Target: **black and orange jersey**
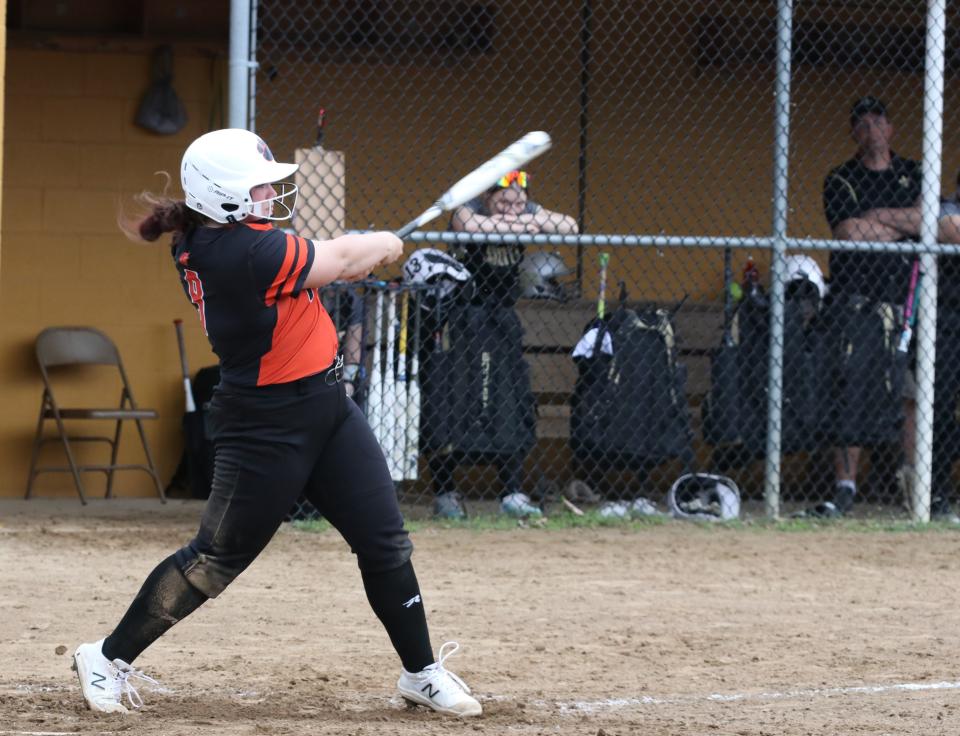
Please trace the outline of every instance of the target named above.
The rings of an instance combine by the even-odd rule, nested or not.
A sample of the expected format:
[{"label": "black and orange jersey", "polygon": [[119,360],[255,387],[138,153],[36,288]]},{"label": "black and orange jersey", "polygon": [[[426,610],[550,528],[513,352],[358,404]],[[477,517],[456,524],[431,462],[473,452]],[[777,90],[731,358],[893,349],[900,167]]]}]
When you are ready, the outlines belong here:
[{"label": "black and orange jersey", "polygon": [[174,245],[173,254],[185,293],[195,307],[214,351],[220,359],[222,380],[235,385],[257,386],[289,382],[323,371],[334,361],[338,348],[335,329],[315,290],[303,286],[314,260],[314,246],[311,241],[276,229],[268,221],[242,223],[221,228],[201,227],[189,232]]}]

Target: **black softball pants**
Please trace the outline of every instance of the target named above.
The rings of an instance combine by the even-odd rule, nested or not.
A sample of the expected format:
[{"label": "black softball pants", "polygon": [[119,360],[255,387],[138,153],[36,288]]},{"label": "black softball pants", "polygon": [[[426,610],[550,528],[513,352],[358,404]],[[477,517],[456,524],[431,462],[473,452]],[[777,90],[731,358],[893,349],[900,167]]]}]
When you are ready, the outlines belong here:
[{"label": "black softball pants", "polygon": [[331,372],[288,384],[256,389],[219,387],[213,398],[212,419],[216,451],[214,482],[196,538],[154,568],[115,630],[104,640],[103,655],[132,663],[147,646],[209,598],[218,596],[256,557],[273,536],[297,497],[303,492],[344,537],[357,557],[369,603],[383,624],[407,671],[417,671],[434,661],[418,583],[410,560],[411,548],[384,456],[364,417]]},{"label": "black softball pants", "polygon": [[252,562],[271,539],[302,492],[349,543],[363,572],[375,573],[398,568],[408,560],[413,547],[404,528],[391,477],[381,449],[358,406],[346,396],[342,385],[328,372],[290,383],[247,389],[220,384],[211,402],[210,417],[216,450],[213,484],[197,536],[175,556],[188,581],[208,597],[215,597]]}]

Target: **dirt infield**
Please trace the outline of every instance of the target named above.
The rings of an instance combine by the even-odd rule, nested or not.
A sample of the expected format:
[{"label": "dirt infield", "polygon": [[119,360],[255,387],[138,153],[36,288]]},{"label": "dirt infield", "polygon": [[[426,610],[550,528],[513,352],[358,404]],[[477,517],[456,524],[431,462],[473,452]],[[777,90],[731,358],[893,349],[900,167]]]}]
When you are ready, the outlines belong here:
[{"label": "dirt infield", "polygon": [[311,533],[285,528],[261,558],[229,590],[168,633],[136,663],[162,683],[165,692],[144,692],[144,710],[122,718],[86,712],[69,662],[75,644],[107,634],[152,566],[191,536],[200,510],[195,502],[120,501],[92,503],[34,501],[0,503],[0,734],[53,733],[244,736],[258,734],[452,734],[666,735],[953,734],[960,732],[960,618],[957,587],[960,532],[868,532],[831,528],[802,531],[702,528],[677,522],[643,527],[490,531],[425,527],[415,533],[416,561],[436,647],[454,637],[464,648],[450,663],[476,690],[486,711],[482,718],[458,723],[422,709],[408,710],[394,692],[399,666],[364,597],[354,560],[335,532]]}]

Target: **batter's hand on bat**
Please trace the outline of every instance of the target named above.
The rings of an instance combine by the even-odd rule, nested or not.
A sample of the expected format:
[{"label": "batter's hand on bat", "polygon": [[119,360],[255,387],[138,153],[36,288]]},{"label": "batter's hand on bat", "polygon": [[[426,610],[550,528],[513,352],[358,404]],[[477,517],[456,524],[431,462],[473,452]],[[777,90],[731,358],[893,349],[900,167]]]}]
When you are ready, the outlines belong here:
[{"label": "batter's hand on bat", "polygon": [[382,231],[376,234],[384,238],[384,246],[386,250],[386,254],[379,264],[380,266],[387,265],[396,261],[403,255],[403,241],[392,232],[386,231]]}]

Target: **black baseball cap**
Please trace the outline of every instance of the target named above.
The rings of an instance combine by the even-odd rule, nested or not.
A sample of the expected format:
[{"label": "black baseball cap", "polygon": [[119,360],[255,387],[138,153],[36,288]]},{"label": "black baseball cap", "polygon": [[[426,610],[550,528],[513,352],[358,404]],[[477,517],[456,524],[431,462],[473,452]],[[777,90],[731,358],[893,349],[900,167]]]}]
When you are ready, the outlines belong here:
[{"label": "black baseball cap", "polygon": [[886,105],[879,99],[873,96],[866,96],[859,99],[853,104],[850,114],[850,124],[852,128],[859,122],[861,118],[868,114],[875,114],[886,117],[887,113]]}]

